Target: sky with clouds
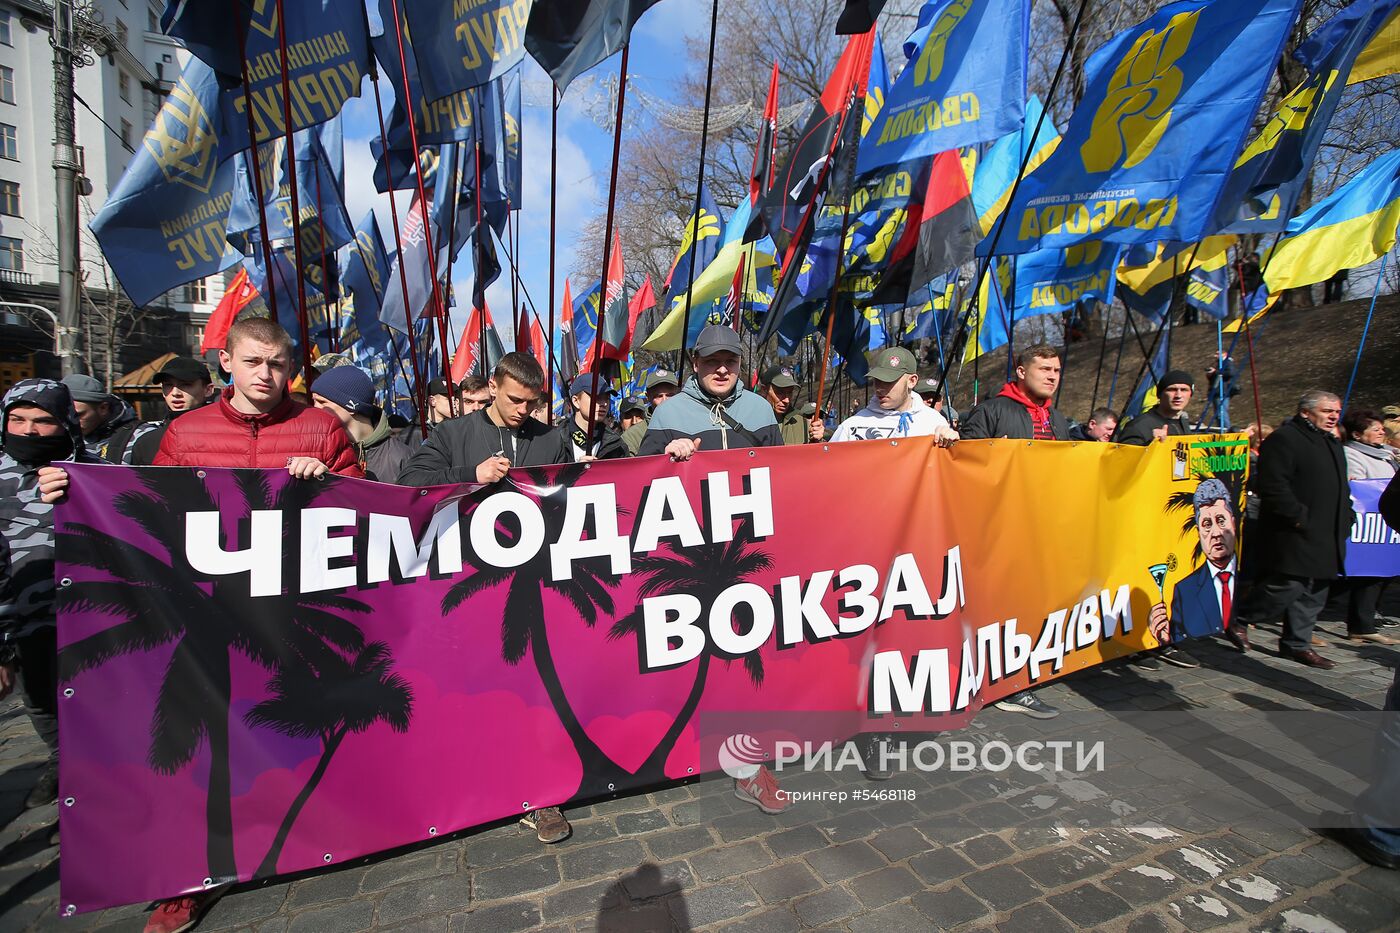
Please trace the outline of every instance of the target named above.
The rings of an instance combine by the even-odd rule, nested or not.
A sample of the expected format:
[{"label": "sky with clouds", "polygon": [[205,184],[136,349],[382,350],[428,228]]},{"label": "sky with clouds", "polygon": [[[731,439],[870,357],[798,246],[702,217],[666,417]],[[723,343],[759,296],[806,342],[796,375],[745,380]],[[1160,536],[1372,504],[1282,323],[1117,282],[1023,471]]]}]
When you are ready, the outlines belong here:
[{"label": "sky with clouds", "polygon": [[[599,125],[586,110],[587,82],[581,80],[572,85],[561,102],[558,123],[556,301],[561,300],[565,274],[574,260],[574,244],[585,223],[605,206],[612,146],[612,133]],[[547,327],[549,283],[550,141],[549,77],[528,54],[523,65],[522,193],[519,266],[523,285]],[[704,67],[689,60],[686,38],[708,38],[709,5],[695,0],[665,0],[644,13],[633,31],[629,70],[653,94],[667,98],[685,66]],[[389,196],[375,191],[369,140],[379,135],[374,95],[367,78],[361,96],[348,102],[344,111],[346,200],[352,221],[357,222],[367,210],[375,209],[387,247],[393,249]],[[512,345],[510,274],[504,250],[498,250],[504,272],[488,291],[487,300],[507,349]],[[453,267],[453,281],[459,304],[451,319],[458,333],[468,316],[473,275],[470,249],[463,249]],[[620,56],[615,55],[586,75],[616,76]],[[406,189],[395,193],[400,222],[407,212],[412,192]],[[379,82],[387,119],[394,91],[387,81]],[[576,296],[588,283],[573,283]]]}]

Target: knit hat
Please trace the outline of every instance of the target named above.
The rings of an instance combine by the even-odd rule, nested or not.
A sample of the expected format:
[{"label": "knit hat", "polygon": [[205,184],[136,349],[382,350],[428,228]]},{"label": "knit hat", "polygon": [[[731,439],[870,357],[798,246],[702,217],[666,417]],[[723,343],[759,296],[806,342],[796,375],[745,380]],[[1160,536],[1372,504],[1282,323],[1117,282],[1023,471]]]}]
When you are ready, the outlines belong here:
[{"label": "knit hat", "polygon": [[71,374],[60,380],[68,389],[72,400],[92,404],[111,401],[113,397],[105,390],[101,381],[91,375],[79,374]]},{"label": "knit hat", "polygon": [[362,370],[353,366],[337,366],[326,371],[316,378],[312,387],[313,392],[357,415],[372,416],[376,411],[374,386],[369,376]]},{"label": "knit hat", "polygon": [[1189,387],[1194,391],[1194,380],[1190,373],[1180,370],[1174,370],[1165,374],[1156,384],[1156,388],[1159,395],[1164,392],[1166,388],[1172,385],[1185,385]]}]

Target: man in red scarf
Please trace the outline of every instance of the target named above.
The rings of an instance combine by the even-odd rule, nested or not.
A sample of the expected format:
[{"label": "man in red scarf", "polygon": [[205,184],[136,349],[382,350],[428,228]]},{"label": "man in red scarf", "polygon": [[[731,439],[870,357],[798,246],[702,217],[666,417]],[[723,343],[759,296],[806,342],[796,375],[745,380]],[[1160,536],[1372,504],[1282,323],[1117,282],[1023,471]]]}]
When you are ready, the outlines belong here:
[{"label": "man in red scarf", "polygon": [[1069,440],[1069,421],[1051,406],[1060,381],[1061,365],[1059,350],[1046,344],[1038,344],[1023,350],[1016,359],[1015,380],[1007,383],[998,395],[977,406],[969,415],[961,429],[962,439],[997,438],[1017,438],[1041,440]]},{"label": "man in red scarf", "polygon": [[[1015,380],[1007,383],[998,394],[975,407],[962,424],[960,431],[962,439],[1009,438],[1068,441],[1070,429],[1068,420],[1051,405],[1061,377],[1060,351],[1046,344],[1038,344],[1023,350],[1016,359]],[[1056,708],[1035,697],[1029,689],[1002,699],[995,704],[999,709],[1024,713],[1036,718],[1047,719],[1060,714]]]}]

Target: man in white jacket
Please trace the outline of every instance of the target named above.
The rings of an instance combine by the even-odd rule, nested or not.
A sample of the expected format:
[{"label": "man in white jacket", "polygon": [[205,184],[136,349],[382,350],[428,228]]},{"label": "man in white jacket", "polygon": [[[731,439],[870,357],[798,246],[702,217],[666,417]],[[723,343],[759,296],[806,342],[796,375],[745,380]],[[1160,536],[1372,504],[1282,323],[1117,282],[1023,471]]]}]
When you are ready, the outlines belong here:
[{"label": "man in white jacket", "polygon": [[933,436],[940,446],[948,446],[960,437],[943,415],[925,403],[915,390],[918,379],[914,355],[902,346],[874,351],[868,375],[873,395],[868,405],[841,423],[831,438],[832,442],[923,436]]}]

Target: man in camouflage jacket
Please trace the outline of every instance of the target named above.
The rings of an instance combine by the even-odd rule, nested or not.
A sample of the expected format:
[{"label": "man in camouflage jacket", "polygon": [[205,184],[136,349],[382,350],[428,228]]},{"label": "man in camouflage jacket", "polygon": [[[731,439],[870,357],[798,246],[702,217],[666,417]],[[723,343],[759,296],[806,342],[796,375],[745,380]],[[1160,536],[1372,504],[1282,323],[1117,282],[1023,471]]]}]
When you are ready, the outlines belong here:
[{"label": "man in camouflage jacket", "polygon": [[12,691],[17,679],[22,685],[25,704],[37,733],[49,747],[50,758],[26,804],[31,807],[52,803],[57,797],[57,667],[53,506],[67,491],[67,473],[54,463],[93,460],[86,451],[67,385],[47,379],[27,379],[16,384],[3,397],[3,431],[0,454],[0,698]]}]

